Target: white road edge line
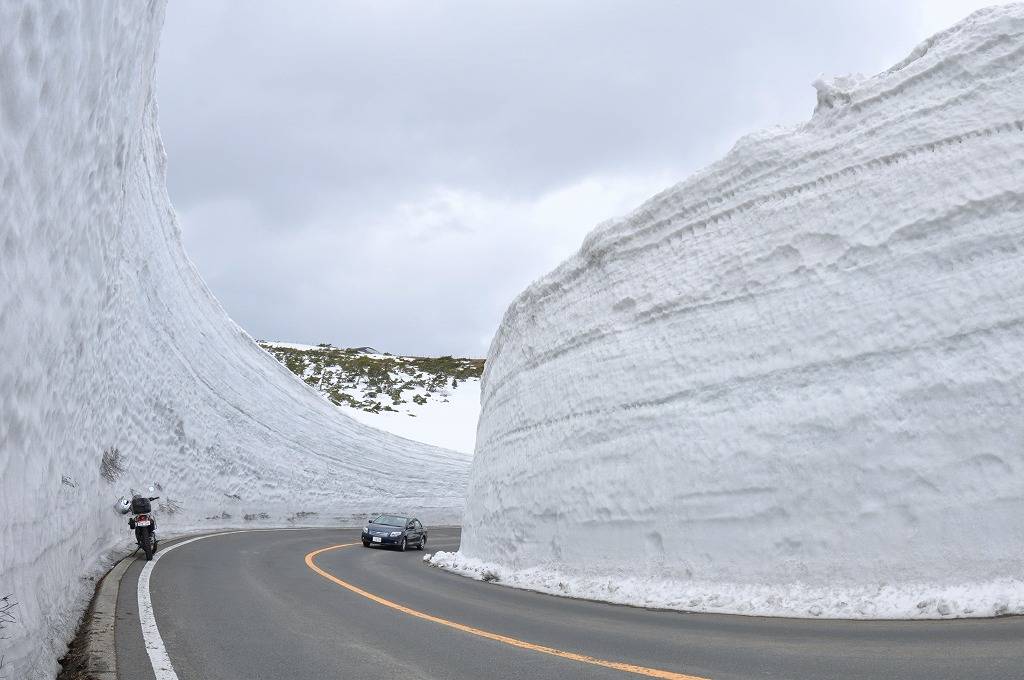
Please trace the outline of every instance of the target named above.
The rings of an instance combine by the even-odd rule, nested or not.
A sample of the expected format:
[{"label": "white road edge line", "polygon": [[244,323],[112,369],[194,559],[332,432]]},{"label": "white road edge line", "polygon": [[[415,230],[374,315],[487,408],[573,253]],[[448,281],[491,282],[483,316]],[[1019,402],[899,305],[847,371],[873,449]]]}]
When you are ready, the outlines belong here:
[{"label": "white road edge line", "polygon": [[182,541],[161,549],[154,555],[152,560],[145,563],[140,573],[138,581],[138,608],[143,640],[156,680],[179,680],[171,662],[157,626],[150,594],[150,576],[159,559],[174,549],[196,541],[218,536],[241,533],[249,533],[265,531],[294,531],[323,529],[318,527],[309,528],[247,529],[227,531],[200,536]]}]

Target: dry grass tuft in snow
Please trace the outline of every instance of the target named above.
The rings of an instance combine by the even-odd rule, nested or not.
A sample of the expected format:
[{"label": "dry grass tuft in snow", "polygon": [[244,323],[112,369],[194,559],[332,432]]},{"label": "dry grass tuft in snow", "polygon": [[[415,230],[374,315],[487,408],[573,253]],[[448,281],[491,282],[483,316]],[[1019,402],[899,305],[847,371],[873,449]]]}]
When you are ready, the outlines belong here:
[{"label": "dry grass tuft in snow", "polygon": [[115,482],[123,476],[127,471],[127,460],[117,447],[111,447],[103,451],[100,466],[100,476],[105,480],[111,483]]}]

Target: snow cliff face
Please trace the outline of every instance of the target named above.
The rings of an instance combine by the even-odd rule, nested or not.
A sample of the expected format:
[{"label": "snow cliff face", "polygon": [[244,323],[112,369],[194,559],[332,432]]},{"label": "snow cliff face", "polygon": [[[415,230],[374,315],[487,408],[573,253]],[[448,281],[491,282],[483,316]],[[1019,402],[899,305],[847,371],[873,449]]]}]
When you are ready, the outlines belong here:
[{"label": "snow cliff face", "polygon": [[818,109],[806,125],[744,137],[724,159],[589,235],[578,254],[521,294],[508,310],[487,357],[475,460],[471,468],[461,553],[437,556],[434,562],[470,572],[491,569],[507,583],[572,595],[693,610],[834,617],[938,617],[1024,613],[1024,308],[1024,8],[1019,5],[980,12],[922,45],[905,61],[874,78],[818,83]]},{"label": "snow cliff face", "polygon": [[419,512],[429,523],[459,518],[470,457],[393,437],[344,417],[265,352],[228,319],[186,258],[164,185],[165,159],[157,129],[153,77],[164,3],[47,1],[0,4],[0,399],[0,597],[12,593],[18,605],[0,632],[1,677],[51,678],[92,584],[82,578],[100,568],[103,552],[128,536],[125,520],[112,511],[113,500],[130,489],[159,484],[157,516],[164,534],[176,528],[294,522],[351,525],[353,515],[393,508]]}]

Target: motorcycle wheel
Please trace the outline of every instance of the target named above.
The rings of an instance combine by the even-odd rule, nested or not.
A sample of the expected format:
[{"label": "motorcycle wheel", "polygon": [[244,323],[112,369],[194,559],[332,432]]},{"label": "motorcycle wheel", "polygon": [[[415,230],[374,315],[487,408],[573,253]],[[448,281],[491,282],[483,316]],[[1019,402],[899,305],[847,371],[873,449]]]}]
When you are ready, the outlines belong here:
[{"label": "motorcycle wheel", "polygon": [[154,551],[153,541],[151,532],[146,531],[142,537],[142,546],[147,561],[152,560]]}]

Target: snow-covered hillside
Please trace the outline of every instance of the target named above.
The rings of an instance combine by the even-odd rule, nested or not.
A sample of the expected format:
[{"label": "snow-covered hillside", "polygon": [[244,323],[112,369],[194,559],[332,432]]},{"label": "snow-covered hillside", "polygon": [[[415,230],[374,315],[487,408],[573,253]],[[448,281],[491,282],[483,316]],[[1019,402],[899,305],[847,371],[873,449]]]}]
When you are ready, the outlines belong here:
[{"label": "snow-covered hillside", "polygon": [[476,428],[479,416],[480,381],[484,360],[466,358],[398,356],[378,352],[370,348],[338,348],[327,344],[313,345],[260,341],[260,345],[309,385],[319,391],[345,414],[368,425],[411,439],[471,454],[474,448]]},{"label": "snow-covered hillside", "polygon": [[902,62],[876,77],[819,82],[817,108],[809,123],[743,138],[724,159],[589,235],[578,254],[521,294],[508,310],[487,357],[477,448],[470,475],[461,554],[439,555],[434,562],[474,572],[489,568],[506,583],[572,595],[690,610],[852,618],[977,616],[1024,611],[1024,12],[1020,5],[983,11],[920,45]]},{"label": "snow-covered hillside", "polygon": [[227,318],[186,257],[164,184],[165,158],[157,130],[153,80],[164,2],[90,2],[42,0],[0,4],[0,178],[0,348],[0,597],[11,593],[18,604],[0,635],[6,678],[51,678],[92,584],[84,579],[101,569],[104,551],[128,536],[125,520],[112,511],[113,500],[133,487],[160,484],[158,512],[163,531],[208,526],[303,523],[352,525],[353,517],[384,508],[409,509],[433,523],[458,519],[470,456],[411,442],[349,420],[265,352]]}]

